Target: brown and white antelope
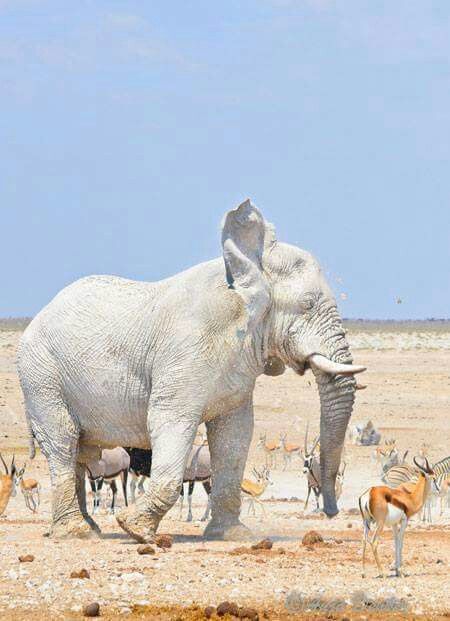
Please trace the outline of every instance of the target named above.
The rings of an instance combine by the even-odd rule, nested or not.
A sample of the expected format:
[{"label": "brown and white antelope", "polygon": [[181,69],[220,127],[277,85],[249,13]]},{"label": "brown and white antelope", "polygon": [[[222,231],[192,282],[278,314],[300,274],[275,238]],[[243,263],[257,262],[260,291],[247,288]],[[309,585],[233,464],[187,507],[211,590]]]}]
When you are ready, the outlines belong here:
[{"label": "brown and white antelope", "polygon": [[308,448],[308,441],[309,423],[307,423],[304,441],[304,451],[302,452],[303,462],[303,474],[306,475],[308,488],[304,508],[306,511],[311,491],[311,489],[314,493],[316,501],[316,511],[320,511],[319,500],[321,493],[321,475],[320,460],[316,453],[316,449],[318,448],[320,437],[318,436],[314,441],[311,449]]},{"label": "brown and white antelope", "polygon": [[5,470],[5,474],[0,474],[0,515],[3,514],[8,504],[10,497],[14,497],[16,494],[16,477],[17,473],[15,463],[15,459],[13,454],[10,470],[0,452],[0,458]]},{"label": "brown and white antelope", "polygon": [[39,507],[40,503],[40,485],[38,481],[32,478],[23,479],[23,476],[25,472],[26,466],[26,462],[23,467],[18,471],[17,476],[17,481],[19,485],[25,501],[27,508],[34,513],[36,513]]},{"label": "brown and white antelope", "polygon": [[[382,486],[371,487],[359,497],[359,506],[363,521],[363,549],[362,553],[363,577],[365,577],[365,558],[367,541],[370,545],[381,577],[385,577],[380,561],[377,549],[380,536],[385,526],[391,526],[393,530],[395,546],[395,576],[402,576],[401,566],[402,562],[402,552],[404,535],[409,519],[414,515],[421,511],[429,492],[431,481],[436,477],[426,458],[424,466],[419,465],[415,457],[414,462],[419,471],[418,480],[413,484],[409,483],[403,484],[397,488]],[[371,532],[371,526],[375,523],[375,530]]]},{"label": "brown and white antelope", "polygon": [[260,434],[259,440],[257,446],[258,447],[263,449],[265,456],[265,464],[267,468],[276,469],[277,467],[277,460],[276,458],[281,449],[281,445],[275,441],[271,442],[267,441],[267,434]]},{"label": "brown and white antelope", "polygon": [[342,494],[343,488],[345,469],[346,471],[346,465],[347,465],[345,461],[343,461],[341,467],[340,467],[336,477],[335,487],[336,501],[337,499],[338,501]]},{"label": "brown and white antelope", "polygon": [[287,466],[291,464],[291,461],[294,456],[298,456],[302,457],[302,453],[301,446],[296,444],[292,444],[287,442],[287,435],[285,432],[284,434],[280,433],[280,440],[283,451],[284,466],[283,470],[286,470]]},{"label": "brown and white antelope", "polygon": [[264,466],[261,472],[254,467],[252,471],[256,479],[256,482],[245,478],[242,481],[241,486],[241,490],[243,497],[249,499],[248,515],[253,508],[253,515],[255,515],[255,503],[257,503],[261,506],[263,515],[266,514],[264,506],[260,498],[268,486],[272,484],[270,477],[270,471],[267,466]]}]

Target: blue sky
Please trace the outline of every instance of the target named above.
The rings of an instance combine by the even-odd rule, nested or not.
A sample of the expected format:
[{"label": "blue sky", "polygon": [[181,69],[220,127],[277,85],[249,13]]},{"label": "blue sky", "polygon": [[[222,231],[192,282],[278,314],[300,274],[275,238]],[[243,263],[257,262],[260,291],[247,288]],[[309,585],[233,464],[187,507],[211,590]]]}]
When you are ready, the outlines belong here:
[{"label": "blue sky", "polygon": [[59,289],[81,276],[93,273],[112,273],[143,280],[159,279],[220,253],[219,223],[224,212],[248,196],[277,227],[278,238],[311,250],[321,262],[337,295],[343,316],[375,318],[450,317],[450,3],[446,0],[331,0],[123,1],[0,0],[0,316],[35,314]]}]

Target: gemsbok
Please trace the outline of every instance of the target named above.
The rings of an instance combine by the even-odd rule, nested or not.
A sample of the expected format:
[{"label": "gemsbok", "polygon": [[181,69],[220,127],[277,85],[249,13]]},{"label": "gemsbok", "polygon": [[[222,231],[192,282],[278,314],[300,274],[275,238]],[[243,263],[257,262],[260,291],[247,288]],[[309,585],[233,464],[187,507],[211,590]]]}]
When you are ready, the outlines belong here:
[{"label": "gemsbok", "polygon": [[[371,487],[362,494],[359,499],[359,506],[363,522],[363,549],[362,554],[363,576],[365,578],[365,562],[367,541],[370,545],[379,571],[380,578],[385,576],[380,562],[377,549],[380,536],[385,526],[391,526],[393,530],[395,546],[395,575],[398,577],[402,576],[401,565],[404,534],[410,518],[421,511],[429,492],[431,481],[436,477],[426,458],[424,466],[420,465],[414,457],[414,463],[419,472],[418,478],[415,484],[407,483],[397,488],[382,486]],[[375,529],[372,533],[371,527],[375,523]]]},{"label": "gemsbok", "polygon": [[308,450],[308,441],[309,423],[307,423],[304,442],[304,451],[302,454],[304,463],[303,466],[303,474],[306,475],[308,488],[307,491],[307,495],[304,506],[305,511],[307,508],[311,490],[314,492],[316,503],[316,511],[320,511],[319,500],[321,493],[321,475],[320,460],[316,453],[316,449],[318,448],[320,437],[318,436],[313,443],[312,448]]},{"label": "gemsbok", "polygon": [[242,481],[241,486],[241,490],[243,497],[249,500],[248,510],[247,514],[250,514],[250,510],[253,509],[253,515],[256,516],[255,503],[257,503],[261,506],[262,512],[265,516],[266,513],[264,505],[260,498],[268,486],[272,484],[270,477],[270,471],[267,466],[264,466],[262,470],[260,471],[255,468],[251,469],[256,479],[256,482],[245,478]]},{"label": "gemsbok", "polygon": [[114,514],[115,508],[115,500],[117,493],[116,477],[120,476],[125,504],[128,507],[127,486],[128,471],[130,463],[130,456],[124,448],[120,447],[112,449],[103,449],[101,453],[101,458],[96,460],[90,460],[86,465],[87,474],[91,489],[94,496],[93,505],[93,514],[95,514],[100,510],[101,492],[104,482],[110,487],[112,494],[112,499],[110,509],[110,513]]},{"label": "gemsbok", "polygon": [[192,498],[195,482],[201,482],[208,498],[206,510],[200,521],[208,521],[211,507],[211,461],[209,448],[206,437],[202,435],[199,438],[199,444],[194,444],[189,455],[184,473],[180,496],[180,520],[182,516],[184,497],[184,484],[188,482],[188,510],[187,521],[189,522],[193,520],[192,507]]},{"label": "gemsbok", "polygon": [[39,507],[40,503],[40,485],[38,481],[33,478],[24,479],[23,476],[25,472],[26,466],[26,462],[23,467],[18,471],[17,476],[17,481],[19,485],[24,498],[25,504],[28,509],[33,513],[36,513]]},{"label": "gemsbok", "polygon": [[16,473],[15,459],[13,454],[10,470],[7,465],[3,457],[0,452],[0,458],[3,464],[6,473],[0,475],[0,515],[3,514],[8,504],[10,497],[14,497],[16,494]]}]

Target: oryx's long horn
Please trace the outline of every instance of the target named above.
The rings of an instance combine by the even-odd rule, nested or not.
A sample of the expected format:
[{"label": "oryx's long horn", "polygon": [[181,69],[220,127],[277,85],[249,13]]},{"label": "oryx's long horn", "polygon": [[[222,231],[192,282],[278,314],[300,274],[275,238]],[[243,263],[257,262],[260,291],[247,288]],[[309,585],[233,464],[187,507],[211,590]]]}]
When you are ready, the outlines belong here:
[{"label": "oryx's long horn", "polygon": [[7,476],[9,473],[9,471],[5,461],[1,453],[0,454],[0,458],[2,462],[5,469]]},{"label": "oryx's long horn", "polygon": [[309,424],[309,420],[306,425],[305,436],[304,443],[304,447],[305,455],[308,454],[308,450],[307,446],[308,438]]},{"label": "oryx's long horn", "polygon": [[319,437],[318,435],[314,441],[313,446],[311,450],[311,454],[313,454],[318,444],[320,439],[320,434]]}]

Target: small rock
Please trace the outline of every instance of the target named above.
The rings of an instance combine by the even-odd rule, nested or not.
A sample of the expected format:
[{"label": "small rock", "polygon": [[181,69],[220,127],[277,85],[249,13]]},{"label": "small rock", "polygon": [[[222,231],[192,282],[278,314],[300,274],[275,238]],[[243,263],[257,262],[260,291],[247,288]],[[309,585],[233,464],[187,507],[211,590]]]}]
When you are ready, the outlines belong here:
[{"label": "small rock", "polygon": [[323,537],[317,531],[312,530],[308,532],[303,536],[302,541],[302,545],[307,546],[308,546],[323,542]]},{"label": "small rock", "polygon": [[436,564],[444,564],[444,561],[441,559],[437,559],[436,562]]},{"label": "small rock", "polygon": [[224,616],[228,614],[232,616],[238,617],[239,613],[239,608],[236,603],[232,602],[225,601],[218,605],[216,611],[218,616]]},{"label": "small rock", "polygon": [[149,544],[142,544],[137,547],[137,551],[139,555],[154,555],[155,553],[155,549]]},{"label": "small rock", "polygon": [[353,525],[352,524],[350,521],[348,524],[347,522],[347,528],[351,529]]},{"label": "small rock", "polygon": [[36,559],[35,558],[32,554],[28,554],[24,555],[20,555],[18,558],[19,562],[23,563],[26,562],[32,562]]},{"label": "small rock", "polygon": [[249,619],[252,621],[258,621],[259,617],[258,613],[254,608],[246,607],[240,607],[238,613],[239,618],[244,619]]},{"label": "small rock", "polygon": [[142,580],[143,576],[143,574],[139,572],[130,572],[128,573],[124,573],[120,576],[123,582],[125,582],[129,583],[138,581]]},{"label": "small rock", "polygon": [[273,543],[270,539],[266,538],[257,543],[252,545],[250,549],[257,550],[269,550],[273,547]]},{"label": "small rock", "polygon": [[167,549],[171,548],[173,543],[173,539],[170,535],[166,534],[155,535],[155,543],[158,547],[163,549]]},{"label": "small rock", "polygon": [[213,606],[207,606],[204,610],[204,614],[205,618],[209,619],[215,614],[216,610],[217,609]]},{"label": "small rock", "polygon": [[88,604],[84,606],[82,611],[84,616],[89,617],[96,617],[100,616],[100,607],[99,603],[95,602]]},{"label": "small rock", "polygon": [[90,578],[90,574],[88,570],[84,568],[83,568],[78,571],[74,570],[70,573],[70,578],[75,579],[88,579]]}]

